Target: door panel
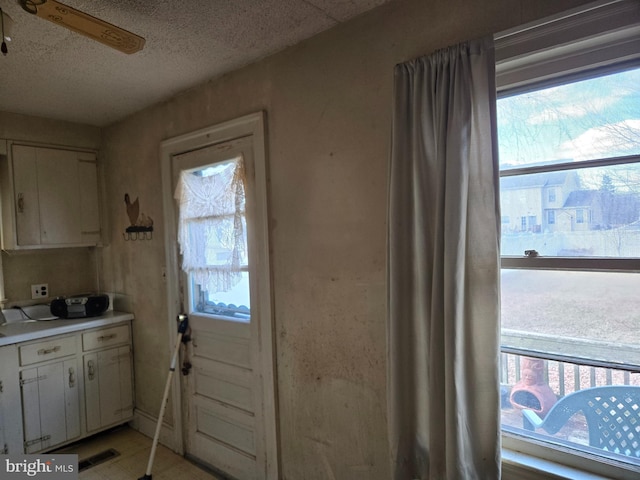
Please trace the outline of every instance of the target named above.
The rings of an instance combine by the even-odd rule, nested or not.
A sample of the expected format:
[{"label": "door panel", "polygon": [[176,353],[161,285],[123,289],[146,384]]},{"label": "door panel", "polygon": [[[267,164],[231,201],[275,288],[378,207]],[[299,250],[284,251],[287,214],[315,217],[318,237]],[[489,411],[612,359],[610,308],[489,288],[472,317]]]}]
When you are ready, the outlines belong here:
[{"label": "door panel", "polygon": [[[201,320],[195,317],[192,322],[192,328],[198,332],[197,336],[193,335],[193,356],[203,358],[246,369],[251,369],[250,334],[250,329],[249,325],[243,324],[233,325],[233,329],[229,328],[226,324],[231,323],[221,320],[207,319]],[[231,333],[230,330],[236,330]]]},{"label": "door panel", "polygon": [[225,408],[224,406],[203,398],[199,398],[196,405],[198,418],[198,432],[207,436],[238,451],[254,458],[256,451],[255,444],[254,421],[254,417],[244,412]]},{"label": "door panel", "polygon": [[[275,436],[275,422],[271,423],[269,439],[265,433],[265,406],[276,406],[273,400],[265,397],[263,378],[273,379],[273,358],[265,362],[261,361],[260,351],[271,352],[271,346],[263,347],[260,341],[270,342],[270,335],[260,335],[261,321],[271,324],[271,310],[268,302],[258,302],[258,291],[263,298],[269,285],[258,282],[267,272],[257,272],[257,265],[268,265],[268,260],[259,258],[266,250],[263,224],[256,224],[257,210],[253,139],[250,135],[217,143],[204,145],[200,148],[186,148],[171,155],[168,173],[163,172],[166,185],[168,175],[171,179],[170,189],[165,187],[165,195],[175,192],[179,177],[183,171],[201,178],[213,175],[218,166],[239,158],[244,162],[245,215],[247,263],[244,267],[242,285],[246,284],[249,299],[248,303],[237,303],[229,299],[228,292],[222,292],[222,308],[218,298],[220,292],[208,292],[190,276],[181,271],[178,275],[178,296],[189,316],[191,341],[187,343],[184,359],[192,364],[191,374],[182,377],[184,445],[186,455],[211,466],[239,480],[277,478],[277,466],[276,447],[272,440]],[[171,198],[174,211],[172,234],[175,240],[179,216],[179,205]],[[219,243],[213,248],[207,246],[216,256],[214,262],[226,253]],[[273,459],[267,460],[267,448]],[[180,265],[181,258],[178,254],[176,264]],[[274,419],[274,413],[269,411],[269,418]]]},{"label": "door panel", "polygon": [[195,389],[197,394],[220,402],[247,412],[253,412],[253,393],[251,387],[252,376],[250,372],[243,373],[237,372],[225,372],[216,364],[203,367],[197,367],[193,370]]}]

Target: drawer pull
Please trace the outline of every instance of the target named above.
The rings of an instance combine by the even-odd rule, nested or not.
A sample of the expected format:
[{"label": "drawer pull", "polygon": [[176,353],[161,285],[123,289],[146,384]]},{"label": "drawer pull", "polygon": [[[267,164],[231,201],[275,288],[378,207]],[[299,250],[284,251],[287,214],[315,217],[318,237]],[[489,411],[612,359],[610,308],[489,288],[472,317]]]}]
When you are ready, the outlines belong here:
[{"label": "drawer pull", "polygon": [[114,334],[105,335],[98,337],[98,341],[107,341],[113,339],[117,337],[117,335],[116,333],[112,333]]},{"label": "drawer pull", "polygon": [[59,346],[54,346],[54,347],[47,349],[41,349],[37,351],[37,354],[40,355],[46,355],[57,352],[61,350],[61,347]]}]

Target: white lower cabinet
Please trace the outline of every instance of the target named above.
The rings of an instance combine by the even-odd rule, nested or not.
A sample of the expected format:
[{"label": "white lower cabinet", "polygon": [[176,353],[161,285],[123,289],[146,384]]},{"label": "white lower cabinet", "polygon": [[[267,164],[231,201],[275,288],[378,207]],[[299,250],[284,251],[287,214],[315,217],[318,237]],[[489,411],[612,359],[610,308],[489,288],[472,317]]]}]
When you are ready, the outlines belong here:
[{"label": "white lower cabinet", "polygon": [[[0,347],[0,453],[34,453],[46,451],[132,419],[133,415],[133,383],[130,320],[116,325],[84,331],[69,335],[54,336],[38,341]],[[15,414],[16,410],[22,412],[21,418]]]}]

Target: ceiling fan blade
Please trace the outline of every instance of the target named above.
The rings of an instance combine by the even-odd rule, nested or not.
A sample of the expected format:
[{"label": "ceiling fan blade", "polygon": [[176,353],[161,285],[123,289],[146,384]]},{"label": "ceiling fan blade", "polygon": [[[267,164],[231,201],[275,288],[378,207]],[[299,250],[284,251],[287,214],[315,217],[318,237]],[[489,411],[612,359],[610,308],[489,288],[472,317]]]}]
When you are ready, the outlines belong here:
[{"label": "ceiling fan blade", "polygon": [[144,38],[97,18],[53,0],[20,0],[21,6],[28,12],[72,30],[127,54],[132,54],[142,49],[145,43]]}]

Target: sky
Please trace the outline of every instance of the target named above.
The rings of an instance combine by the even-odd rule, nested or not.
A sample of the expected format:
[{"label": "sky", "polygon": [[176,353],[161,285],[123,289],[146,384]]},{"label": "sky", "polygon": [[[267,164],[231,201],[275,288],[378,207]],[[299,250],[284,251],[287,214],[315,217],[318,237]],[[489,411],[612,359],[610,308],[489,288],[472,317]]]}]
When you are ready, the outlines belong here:
[{"label": "sky", "polygon": [[508,165],[523,165],[553,161],[575,161],[640,154],[640,68],[630,70],[578,82],[505,98],[498,99],[498,131],[501,167]]}]

